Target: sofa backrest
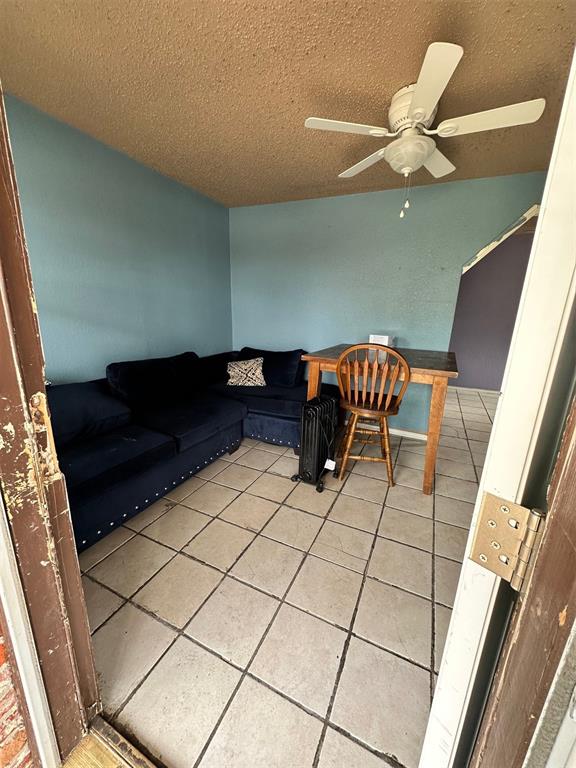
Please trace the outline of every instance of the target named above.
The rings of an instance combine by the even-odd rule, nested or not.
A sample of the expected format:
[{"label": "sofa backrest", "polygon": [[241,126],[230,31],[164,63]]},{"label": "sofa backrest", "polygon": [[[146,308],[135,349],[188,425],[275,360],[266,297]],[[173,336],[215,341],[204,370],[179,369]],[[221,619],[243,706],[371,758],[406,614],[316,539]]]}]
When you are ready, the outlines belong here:
[{"label": "sofa backrest", "polygon": [[179,355],[168,357],[110,363],[106,369],[106,376],[112,392],[133,407],[155,403],[161,403],[162,399],[184,397],[196,383],[198,356],[193,352],[186,352]]},{"label": "sofa backrest", "polygon": [[242,347],[237,359],[245,360],[263,357],[263,374],[267,385],[283,387],[294,387],[299,385],[304,381],[305,364],[300,358],[306,351],[302,349],[298,349],[286,351],[271,351],[247,347]]},{"label": "sofa backrest", "polygon": [[237,359],[237,352],[225,352],[199,358],[197,362],[197,372],[198,384],[202,386],[212,386],[212,385],[226,382],[228,378],[227,367],[228,362]]},{"label": "sofa backrest", "polygon": [[47,386],[47,396],[51,417],[52,427],[57,447],[62,447],[78,439],[105,433],[130,423],[132,416],[130,408],[111,394],[106,379],[94,381]]}]

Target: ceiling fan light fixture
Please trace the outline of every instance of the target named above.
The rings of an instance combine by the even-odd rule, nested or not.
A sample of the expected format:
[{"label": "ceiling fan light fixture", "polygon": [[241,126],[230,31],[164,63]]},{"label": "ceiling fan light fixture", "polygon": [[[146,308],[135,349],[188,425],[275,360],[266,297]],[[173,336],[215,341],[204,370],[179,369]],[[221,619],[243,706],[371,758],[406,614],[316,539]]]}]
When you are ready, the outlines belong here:
[{"label": "ceiling fan light fixture", "polygon": [[385,148],[384,156],[386,160],[395,172],[405,175],[414,172],[423,166],[426,161],[434,151],[436,147],[434,140],[429,137],[420,134],[412,135],[407,135],[406,131],[402,137],[394,141]]}]

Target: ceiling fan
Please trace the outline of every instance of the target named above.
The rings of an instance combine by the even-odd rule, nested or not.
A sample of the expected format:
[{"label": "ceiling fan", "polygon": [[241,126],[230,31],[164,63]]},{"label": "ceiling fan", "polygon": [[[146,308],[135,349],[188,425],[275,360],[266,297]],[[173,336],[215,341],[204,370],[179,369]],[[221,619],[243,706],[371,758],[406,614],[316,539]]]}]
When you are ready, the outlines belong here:
[{"label": "ceiling fan", "polygon": [[305,127],[314,129],[361,134],[375,137],[398,138],[339,174],[339,178],[351,178],[384,158],[395,171],[407,177],[423,166],[437,179],[454,171],[455,167],[437,147],[431,136],[449,137],[531,123],[539,119],[545,109],[545,99],[540,98],[442,121],[435,129],[429,129],[436,115],[439,101],[464,52],[461,46],[449,43],[435,42],[428,47],[417,83],[401,88],[392,98],[388,113],[390,129],[381,127],[313,117],[306,118]]}]

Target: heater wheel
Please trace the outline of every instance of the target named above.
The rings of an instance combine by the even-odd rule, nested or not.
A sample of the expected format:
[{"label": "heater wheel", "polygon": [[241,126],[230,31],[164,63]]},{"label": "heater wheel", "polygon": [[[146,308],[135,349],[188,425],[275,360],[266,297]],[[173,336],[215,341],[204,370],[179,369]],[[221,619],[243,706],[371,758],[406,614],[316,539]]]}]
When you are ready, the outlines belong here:
[{"label": "heater wheel", "polygon": [[324,482],[323,480],[319,480],[316,486],[316,491],[319,493],[323,492],[324,488]]}]

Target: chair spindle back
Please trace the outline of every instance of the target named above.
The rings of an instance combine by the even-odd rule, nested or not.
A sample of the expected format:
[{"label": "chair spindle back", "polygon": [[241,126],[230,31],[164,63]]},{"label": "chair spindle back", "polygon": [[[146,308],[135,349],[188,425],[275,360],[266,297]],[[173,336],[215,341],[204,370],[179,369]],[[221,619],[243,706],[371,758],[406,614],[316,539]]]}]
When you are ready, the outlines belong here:
[{"label": "chair spindle back", "polygon": [[[394,349],[382,345],[372,344],[359,344],[347,348],[338,358],[336,371],[341,397],[351,405],[368,410],[388,411],[394,401],[394,408],[399,406],[410,380],[410,367],[404,357]],[[401,382],[398,392],[394,392],[399,381]]]}]

